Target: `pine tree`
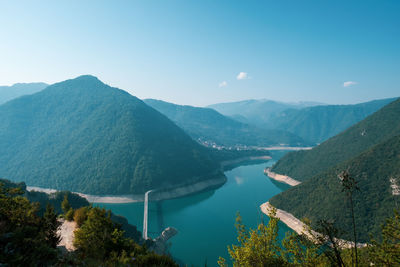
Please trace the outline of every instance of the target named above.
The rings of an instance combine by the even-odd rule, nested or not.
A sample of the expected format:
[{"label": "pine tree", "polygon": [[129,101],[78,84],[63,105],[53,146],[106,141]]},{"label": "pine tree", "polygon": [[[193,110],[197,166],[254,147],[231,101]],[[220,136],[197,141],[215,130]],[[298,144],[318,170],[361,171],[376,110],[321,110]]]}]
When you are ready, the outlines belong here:
[{"label": "pine tree", "polygon": [[63,213],[66,214],[67,214],[67,213],[71,208],[71,207],[68,200],[68,194],[67,192],[64,196],[64,200],[63,200],[61,205]]},{"label": "pine tree", "polygon": [[43,216],[42,222],[43,232],[45,236],[45,239],[50,247],[56,248],[61,239],[60,235],[57,233],[58,229],[59,228],[61,223],[57,220],[57,215],[54,210],[54,207],[48,203],[46,207],[46,210]]},{"label": "pine tree", "polygon": [[382,241],[379,242],[373,239],[371,243],[368,248],[370,257],[370,261],[376,265],[374,266],[400,266],[400,216],[399,211],[395,211],[394,217],[387,219],[386,224],[382,226]]}]

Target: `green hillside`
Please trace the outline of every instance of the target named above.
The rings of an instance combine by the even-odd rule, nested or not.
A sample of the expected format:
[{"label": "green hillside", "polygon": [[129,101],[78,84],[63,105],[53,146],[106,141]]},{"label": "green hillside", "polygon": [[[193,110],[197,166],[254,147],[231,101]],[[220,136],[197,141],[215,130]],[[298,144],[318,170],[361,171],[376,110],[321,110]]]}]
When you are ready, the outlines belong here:
[{"label": "green hillside", "polygon": [[356,124],[340,134],[333,137],[309,151],[301,151],[288,153],[272,167],[272,171],[282,174],[286,174],[295,179],[302,181],[312,177],[325,170],[358,155],[369,148],[377,144],[385,141],[400,133],[400,98],[389,104],[360,122]]},{"label": "green hillside", "polygon": [[341,190],[340,182],[337,175],[340,171],[348,169],[350,174],[357,180],[360,191],[354,194],[355,212],[356,221],[361,241],[366,242],[369,238],[369,234],[376,237],[380,230],[380,225],[384,223],[385,218],[391,216],[395,207],[400,203],[400,195],[393,195],[390,180],[392,177],[397,179],[397,184],[400,185],[400,134],[371,148],[352,159],[342,163],[309,179],[301,184],[281,193],[270,200],[270,203],[276,207],[287,211],[299,218],[307,217],[315,223],[319,219],[323,219],[334,220],[338,228],[346,231],[340,236],[348,239],[352,239],[351,232],[352,226],[349,206],[345,194]]},{"label": "green hillside", "polygon": [[170,120],[135,97],[122,90],[106,85],[93,76],[83,76],[52,85],[38,93],[13,100],[0,106],[0,172],[0,176],[13,180],[24,180],[28,185],[94,194],[119,194],[142,193],[149,189],[171,187],[210,178],[210,173],[215,174],[220,165],[213,160],[208,151],[194,141]]},{"label": "green hillside", "polygon": [[396,100],[396,98],[377,100],[354,105],[329,105],[309,107],[301,109],[289,109],[279,113],[276,113],[271,117],[266,126],[278,129],[283,129],[296,134],[303,138],[315,144],[320,143],[341,132],[370,115],[392,101]]},{"label": "green hillside", "polygon": [[251,146],[269,146],[283,144],[298,146],[305,145],[304,141],[294,134],[281,130],[270,130],[260,129],[254,126],[239,122],[223,115],[212,109],[188,106],[177,105],[159,100],[148,99],[143,101],[165,115],[188,133],[193,139],[213,142],[219,145],[228,146],[242,145]]},{"label": "green hillside", "polygon": [[18,83],[11,86],[0,86],[0,104],[2,104],[8,101],[21,96],[31,94],[38,92],[42,90],[46,87],[48,86],[48,84],[42,83]]}]

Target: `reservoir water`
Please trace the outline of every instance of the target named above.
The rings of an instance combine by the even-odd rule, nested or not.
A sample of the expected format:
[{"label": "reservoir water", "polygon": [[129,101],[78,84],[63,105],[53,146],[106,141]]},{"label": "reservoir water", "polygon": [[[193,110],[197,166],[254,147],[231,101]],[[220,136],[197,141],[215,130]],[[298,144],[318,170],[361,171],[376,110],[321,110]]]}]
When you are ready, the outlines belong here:
[{"label": "reservoir water", "polygon": [[[288,188],[288,186],[271,180],[263,174],[264,168],[273,164],[275,159],[265,163],[238,167],[225,173],[228,179],[226,184],[217,189],[185,197],[157,202],[149,202],[149,236],[153,238],[157,237],[162,229],[170,226],[178,229],[178,234],[170,239],[170,252],[173,257],[189,266],[204,266],[206,262],[208,266],[217,266],[217,261],[219,256],[229,259],[226,246],[237,243],[237,235],[234,225],[237,211],[241,214],[244,224],[248,227],[254,228],[261,222],[268,223],[268,217],[261,213],[259,206],[275,195]],[[140,231],[142,230],[143,216],[143,203],[109,204],[96,204],[110,209],[115,213],[126,217],[130,223],[137,226]],[[280,223],[279,237],[282,238],[289,229],[284,224]]]}]

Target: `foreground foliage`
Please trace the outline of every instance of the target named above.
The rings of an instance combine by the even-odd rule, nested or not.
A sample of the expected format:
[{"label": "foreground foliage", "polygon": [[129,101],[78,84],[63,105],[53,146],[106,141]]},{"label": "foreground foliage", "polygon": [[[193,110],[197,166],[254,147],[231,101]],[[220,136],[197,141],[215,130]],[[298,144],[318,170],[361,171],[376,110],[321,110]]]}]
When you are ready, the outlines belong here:
[{"label": "foreground foliage", "polygon": [[56,214],[52,208],[48,206],[43,217],[37,216],[39,208],[37,204],[30,203],[25,197],[22,197],[23,191],[18,188],[6,188],[0,183],[0,263],[7,263],[13,266],[25,265],[29,266],[33,263],[40,265],[56,264],[58,257],[58,251],[56,247],[59,241],[59,237],[56,232],[59,225]]},{"label": "foreground foliage", "polygon": [[49,203],[44,213],[40,213],[40,204],[30,202],[24,195],[24,191],[20,188],[0,183],[0,267],[4,264],[11,266],[79,266],[83,265],[90,266],[178,266],[169,256],[155,254],[126,235],[121,224],[115,222],[110,211],[95,207],[85,206],[74,211],[69,204],[68,195],[64,199],[62,207],[68,212],[73,211],[72,218],[77,219],[79,228],[75,233],[75,243],[76,251],[62,253],[57,247],[60,241],[60,237],[57,232],[60,223],[53,207]]},{"label": "foreground foliage", "polygon": [[[257,229],[251,229],[247,231],[245,227],[242,223],[240,215],[237,216],[236,223],[238,245],[232,245],[228,250],[233,266],[291,266],[295,267],[306,266],[340,266],[344,267],[349,266],[371,266],[372,263],[376,266],[400,266],[400,214],[396,211],[394,217],[388,218],[386,224],[382,226],[382,241],[374,241],[367,247],[358,250],[357,261],[354,261],[352,249],[341,248],[334,236],[338,231],[328,222],[321,222],[320,227],[316,230],[324,235],[318,237],[314,235],[314,242],[304,235],[298,235],[294,232],[290,233],[286,233],[286,237],[280,242],[278,240],[278,225],[279,219],[275,217],[275,209],[269,215],[270,219],[268,225],[259,224]],[[221,257],[217,263],[221,266],[228,266],[227,260]],[[305,230],[311,234],[311,228],[308,226]]]}]

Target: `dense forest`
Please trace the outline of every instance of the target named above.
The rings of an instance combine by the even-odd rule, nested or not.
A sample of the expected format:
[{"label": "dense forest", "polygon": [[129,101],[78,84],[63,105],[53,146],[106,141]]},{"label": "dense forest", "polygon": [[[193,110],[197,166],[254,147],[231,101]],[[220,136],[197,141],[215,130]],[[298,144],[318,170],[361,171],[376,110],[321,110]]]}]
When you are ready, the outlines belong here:
[{"label": "dense forest", "polygon": [[210,108],[206,108],[178,105],[158,100],[151,99],[147,99],[143,101],[165,115],[188,133],[194,140],[207,141],[222,146],[258,146],[265,147],[283,144],[294,146],[302,146],[309,145],[296,135],[283,130],[271,130],[259,128],[246,123],[242,123],[231,118],[225,116]]},{"label": "dense forest", "polygon": [[[398,135],[386,141],[371,148],[352,159],[344,162],[307,180],[299,185],[291,188],[270,199],[270,203],[277,208],[282,209],[291,213],[298,218],[307,218],[315,224],[320,219],[334,221],[336,226],[341,230],[340,237],[347,239],[351,239],[351,216],[348,208],[349,202],[345,199],[345,195],[342,191],[341,182],[338,176],[342,170],[346,170],[352,175],[357,183],[358,191],[354,193],[354,212],[356,216],[360,241],[367,242],[370,240],[370,235],[377,236],[380,230],[380,225],[384,223],[385,219],[390,216],[398,205],[400,200],[398,195],[393,195],[392,183],[400,185],[400,136]],[[395,182],[390,182],[393,177]]]},{"label": "dense forest", "polygon": [[351,127],[345,131],[333,137],[309,151],[300,151],[288,153],[272,167],[272,171],[289,176],[297,180],[304,181],[338,164],[354,157],[373,146],[385,141],[396,135],[400,132],[400,122],[399,118],[400,110],[400,98],[387,105],[360,122]]},{"label": "dense forest", "polygon": [[209,178],[208,174],[215,173],[219,168],[219,163],[214,160],[207,149],[191,139],[187,134],[166,117],[127,92],[108,86],[92,76],[83,76],[51,85],[39,93],[14,99],[0,106],[0,151],[0,176],[16,181],[23,180],[29,185],[94,194],[121,194],[142,193],[150,189],[175,186],[173,185],[194,182]]}]

